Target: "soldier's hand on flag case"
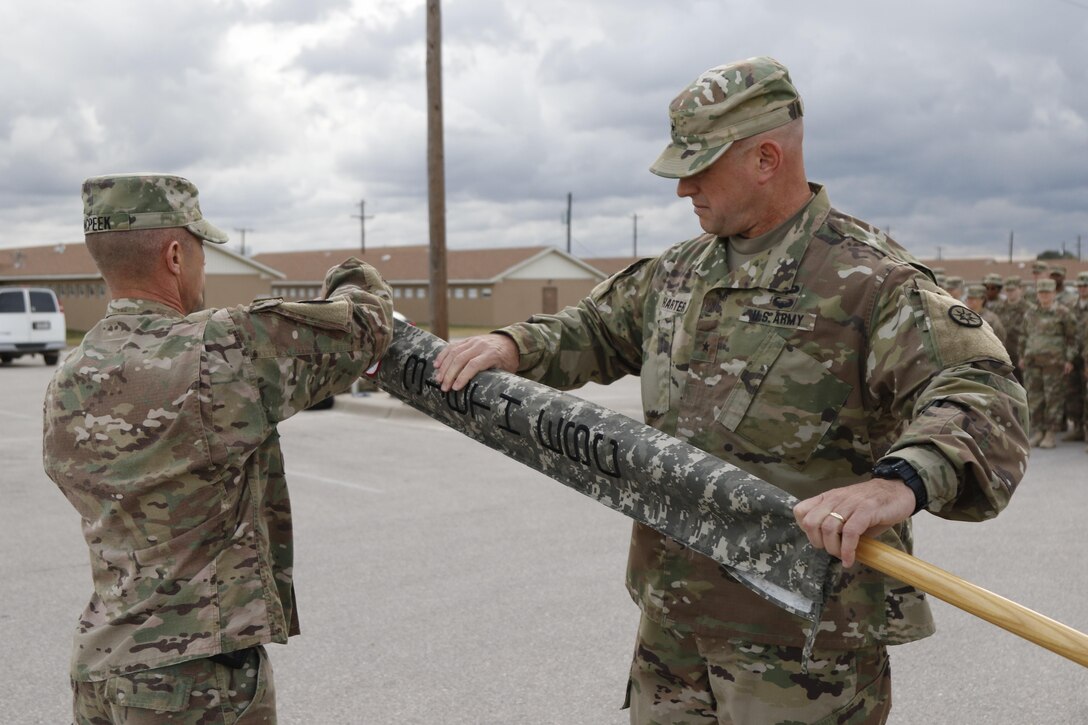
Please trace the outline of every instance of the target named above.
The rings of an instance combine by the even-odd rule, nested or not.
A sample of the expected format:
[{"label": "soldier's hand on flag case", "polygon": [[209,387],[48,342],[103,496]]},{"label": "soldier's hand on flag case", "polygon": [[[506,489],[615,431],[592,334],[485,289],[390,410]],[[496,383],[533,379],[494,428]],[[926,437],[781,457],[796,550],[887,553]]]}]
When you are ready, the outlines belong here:
[{"label": "soldier's hand on flag case", "polygon": [[451,343],[438,354],[435,360],[436,379],[444,393],[451,389],[460,390],[481,370],[497,369],[512,373],[517,372],[520,355],[514,341],[507,335],[491,333],[467,338]]}]

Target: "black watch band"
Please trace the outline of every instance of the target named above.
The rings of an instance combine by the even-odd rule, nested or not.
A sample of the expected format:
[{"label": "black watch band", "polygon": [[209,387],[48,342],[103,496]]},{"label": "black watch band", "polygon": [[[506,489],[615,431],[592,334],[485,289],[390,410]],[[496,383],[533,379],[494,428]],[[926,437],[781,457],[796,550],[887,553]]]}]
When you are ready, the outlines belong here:
[{"label": "black watch band", "polygon": [[880,461],[875,465],[872,472],[874,477],[890,479],[897,478],[903,481],[913,492],[915,499],[915,506],[912,515],[925,508],[928,502],[928,495],[923,481],[915,468],[906,460],[895,458],[889,458]]}]

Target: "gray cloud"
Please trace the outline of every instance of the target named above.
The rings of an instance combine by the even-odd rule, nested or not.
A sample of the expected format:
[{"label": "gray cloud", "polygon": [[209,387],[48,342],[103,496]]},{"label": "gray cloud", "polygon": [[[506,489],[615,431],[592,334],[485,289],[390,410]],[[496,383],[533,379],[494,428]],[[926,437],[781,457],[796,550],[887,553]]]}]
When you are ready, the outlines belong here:
[{"label": "gray cloud", "polygon": [[[488,0],[451,0],[443,4],[445,133],[449,239],[452,245],[565,244],[565,194],[575,193],[575,252],[625,254],[631,247],[631,215],[639,214],[640,250],[658,249],[699,231],[687,203],[674,197],[675,185],[646,171],[667,139],[666,105],[675,93],[708,66],[756,54],[771,54],[787,64],[806,101],[807,167],[841,209],[883,226],[919,253],[1002,254],[1011,228],[1024,252],[1052,248],[1088,232],[1088,176],[1083,163],[1088,136],[1088,10],[1057,0],[1028,5],[926,0],[899,6],[853,0],[822,7],[798,0],[744,7],[700,0],[670,3],[560,0],[543,6]],[[21,3],[13,11],[0,59],[10,71],[0,80],[0,204],[10,222],[0,234],[0,246],[54,243],[62,232],[78,237],[78,184],[83,177],[107,171],[159,169],[188,174],[200,185],[206,213],[222,226],[256,228],[249,240],[262,252],[304,245],[353,245],[359,225],[351,216],[360,198],[368,201],[368,237],[382,244],[422,243],[427,237],[424,4],[389,0],[298,2],[201,1],[172,6],[169,22],[150,6],[102,0],[40,9]]]}]

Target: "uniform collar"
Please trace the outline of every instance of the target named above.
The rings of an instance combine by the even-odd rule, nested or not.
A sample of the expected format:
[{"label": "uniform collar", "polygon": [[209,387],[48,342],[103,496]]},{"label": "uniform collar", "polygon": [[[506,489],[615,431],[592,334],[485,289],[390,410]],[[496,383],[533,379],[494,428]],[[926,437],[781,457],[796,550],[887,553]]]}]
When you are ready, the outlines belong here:
[{"label": "uniform collar", "polygon": [[711,243],[696,262],[696,273],[710,280],[721,280],[713,286],[739,289],[762,288],[784,293],[793,291],[796,277],[802,258],[812,237],[829,215],[831,208],[827,194],[823,186],[811,183],[809,187],[813,193],[812,198],[798,213],[779,226],[763,235],[763,239],[772,245],[764,252],[754,257],[733,272],[729,271],[727,261],[727,240],[720,238]]},{"label": "uniform collar", "polygon": [[177,310],[160,302],[136,298],[120,298],[109,301],[105,317],[117,315],[156,315],[181,318],[184,316]]}]

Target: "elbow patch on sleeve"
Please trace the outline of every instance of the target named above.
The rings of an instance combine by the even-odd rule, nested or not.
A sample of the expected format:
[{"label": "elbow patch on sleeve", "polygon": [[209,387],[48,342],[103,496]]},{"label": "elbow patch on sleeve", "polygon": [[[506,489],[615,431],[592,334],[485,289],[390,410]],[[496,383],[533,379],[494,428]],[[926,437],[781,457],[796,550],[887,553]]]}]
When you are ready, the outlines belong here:
[{"label": "elbow patch on sleeve", "polygon": [[949,295],[919,287],[918,291],[923,319],[923,331],[928,337],[941,366],[946,368],[981,359],[992,359],[1011,366],[1011,361],[1005,347],[979,315]]},{"label": "elbow patch on sleeve", "polygon": [[[284,302],[280,300],[268,300],[251,307],[250,312],[271,312],[301,323],[319,328],[347,332],[351,330],[352,305],[346,297],[328,300],[319,300],[296,302]],[[279,304],[266,304],[271,302]]]}]

